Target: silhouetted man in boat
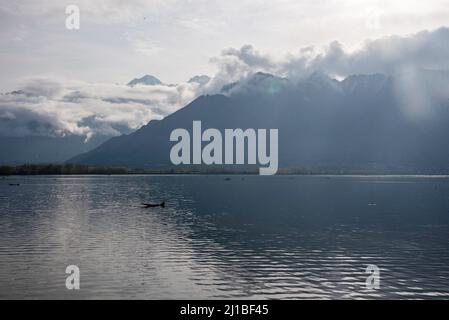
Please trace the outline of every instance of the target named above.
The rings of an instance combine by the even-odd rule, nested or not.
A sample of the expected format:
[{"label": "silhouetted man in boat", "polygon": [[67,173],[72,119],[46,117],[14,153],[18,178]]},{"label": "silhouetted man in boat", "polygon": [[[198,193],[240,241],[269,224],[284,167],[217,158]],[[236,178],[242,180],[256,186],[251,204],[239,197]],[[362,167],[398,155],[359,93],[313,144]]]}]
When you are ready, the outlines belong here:
[{"label": "silhouetted man in boat", "polygon": [[162,207],[163,209],[165,206],[165,201],[161,202],[163,203],[158,204],[154,204],[142,203],[142,206],[145,208]]}]

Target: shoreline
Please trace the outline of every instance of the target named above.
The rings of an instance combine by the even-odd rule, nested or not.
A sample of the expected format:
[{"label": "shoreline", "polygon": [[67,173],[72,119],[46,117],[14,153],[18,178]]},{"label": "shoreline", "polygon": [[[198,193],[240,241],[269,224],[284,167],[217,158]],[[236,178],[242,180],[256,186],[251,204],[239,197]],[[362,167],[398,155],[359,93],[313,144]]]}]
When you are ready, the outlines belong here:
[{"label": "shoreline", "polygon": [[[114,174],[89,173],[69,174],[46,174],[24,174],[0,175],[0,179],[6,180],[7,178],[18,177],[48,176],[51,177],[76,177],[89,176],[106,177],[111,176],[115,177],[138,176],[221,176],[225,177],[232,176],[244,176],[246,177],[259,176],[263,177],[263,175],[248,173],[136,173]],[[286,176],[292,176],[305,177],[309,176],[320,177],[376,177],[380,178],[384,177],[386,178],[390,177],[419,178],[449,178],[449,174],[438,174],[416,173],[406,173],[408,174],[396,173],[352,173],[339,174],[329,173],[310,173],[306,174],[302,173],[278,173],[267,177]]]},{"label": "shoreline", "polygon": [[[65,164],[26,164],[22,165],[0,165],[0,177],[13,176],[52,175],[69,175],[73,176],[80,175],[185,175],[259,175],[259,168],[249,167],[240,167],[188,166],[180,166],[176,167],[170,166],[146,168],[134,168],[122,166],[98,166]],[[317,166],[289,167],[280,167],[275,175],[307,176],[309,175],[320,176],[449,176],[449,169],[439,169],[435,168],[423,169],[411,169],[404,167],[389,167],[385,168],[359,167],[332,167],[316,165]]]}]

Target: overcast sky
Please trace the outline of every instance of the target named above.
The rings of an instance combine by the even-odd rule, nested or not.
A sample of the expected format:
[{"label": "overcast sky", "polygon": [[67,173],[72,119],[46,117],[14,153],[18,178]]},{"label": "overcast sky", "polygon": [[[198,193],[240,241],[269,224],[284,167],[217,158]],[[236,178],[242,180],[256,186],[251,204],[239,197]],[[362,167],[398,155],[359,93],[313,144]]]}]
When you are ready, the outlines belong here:
[{"label": "overcast sky", "polygon": [[[397,0],[393,1],[365,0],[313,0],[308,1],[288,0],[273,1],[255,0],[146,0],[73,0],[69,1],[59,0],[0,0],[0,92],[16,88],[16,83],[24,77],[54,76],[91,82],[125,83],[135,77],[148,73],[156,76],[166,83],[176,83],[184,81],[196,74],[215,74],[217,66],[211,61],[227,48],[240,48],[246,44],[250,44],[259,51],[270,56],[274,60],[283,58],[290,53],[294,55],[306,46],[322,46],[337,40],[349,51],[361,47],[366,39],[374,39],[394,34],[405,36],[424,30],[431,30],[449,24],[449,0]],[[81,11],[81,30],[71,32],[65,28],[65,7],[70,4],[77,4]]]}]

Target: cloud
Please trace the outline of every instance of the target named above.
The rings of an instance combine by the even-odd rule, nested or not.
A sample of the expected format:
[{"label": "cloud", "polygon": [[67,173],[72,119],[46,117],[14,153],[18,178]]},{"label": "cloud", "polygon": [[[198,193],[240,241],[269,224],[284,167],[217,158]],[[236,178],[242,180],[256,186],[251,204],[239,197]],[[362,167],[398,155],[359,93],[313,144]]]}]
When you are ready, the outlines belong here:
[{"label": "cloud", "polygon": [[352,51],[345,50],[344,46],[339,41],[334,41],[321,49],[311,46],[301,48],[297,53],[287,55],[284,59],[276,60],[259,52],[252,45],[246,45],[239,49],[232,48],[223,51],[221,56],[212,60],[218,67],[219,71],[213,81],[216,87],[225,83],[233,82],[260,71],[290,78],[301,78],[316,72],[322,72],[339,77],[344,77],[354,74],[370,74],[374,73],[395,74],[412,69],[428,69],[445,70],[449,69],[449,28],[443,27],[433,31],[424,31],[408,36],[391,36],[378,39],[365,41],[359,49]]},{"label": "cloud", "polygon": [[[288,87],[294,89],[295,84],[315,73],[322,74],[327,74],[337,79],[342,79],[352,75],[363,74],[382,74],[393,77],[393,90],[403,111],[412,118],[422,120],[432,114],[433,106],[439,105],[433,100],[446,101],[449,97],[449,84],[447,80],[449,69],[449,28],[444,27],[431,31],[423,31],[407,36],[391,36],[373,40],[366,40],[357,50],[348,51],[339,41],[333,41],[322,49],[311,46],[301,48],[294,54],[290,54],[281,59],[277,60],[257,50],[252,45],[246,45],[239,49],[232,48],[222,51],[221,55],[212,61],[218,66],[218,72],[207,87],[211,92],[224,92],[231,95],[235,93],[246,92],[257,94],[278,92],[282,88]],[[272,77],[263,73],[273,74],[278,77]]]},{"label": "cloud", "polygon": [[[311,46],[301,48],[295,53],[276,59],[250,45],[244,45],[240,49],[230,48],[223,50],[219,56],[211,60],[218,70],[209,82],[202,87],[197,83],[183,83],[176,85],[136,86],[132,88],[128,86],[108,83],[90,83],[51,77],[32,78],[25,81],[14,91],[8,94],[0,95],[0,135],[25,135],[29,134],[62,135],[75,134],[89,138],[96,134],[112,136],[134,130],[154,119],[160,119],[184,106],[199,95],[220,92],[223,86],[240,81],[246,89],[264,84],[263,91],[274,92],[279,89],[277,80],[260,73],[255,80],[249,81],[259,71],[290,79],[303,78],[317,71],[340,77],[344,77],[354,74],[369,74],[376,73],[393,74],[402,73],[413,74],[414,70],[424,69],[449,70],[449,29],[444,27],[433,31],[424,31],[404,37],[394,36],[365,41],[357,50],[348,51],[340,42],[335,41],[330,43],[322,49]],[[413,77],[404,78],[403,86],[398,86],[398,91],[406,91],[411,87],[410,80],[415,87],[422,87]],[[439,91],[444,92],[448,87],[444,87]]]},{"label": "cloud", "polygon": [[383,73],[388,74],[400,73],[404,69],[436,69],[441,70],[449,68],[449,29],[443,27],[433,31],[424,31],[405,37],[394,36],[386,37],[375,40],[367,40],[361,48],[352,52],[346,51],[341,43],[335,41],[328,45],[322,53],[316,53],[314,48],[309,48],[295,56],[291,56],[282,66],[280,71],[289,76],[299,75],[316,71],[320,71],[344,77],[353,74]]},{"label": "cloud", "polygon": [[279,67],[268,55],[262,54],[251,45],[244,45],[239,49],[231,48],[223,50],[220,56],[211,59],[211,62],[217,65],[218,71],[216,74],[206,87],[210,92],[220,91],[223,86],[233,82],[236,82],[248,77],[250,75],[259,72],[264,72],[277,73]]},{"label": "cloud", "polygon": [[252,45],[244,45],[241,49],[237,50],[232,48],[225,50],[223,50],[222,55],[223,56],[235,57],[243,62],[248,66],[252,68],[256,68],[269,69],[274,67],[274,64],[267,55],[263,55],[256,50]]},{"label": "cloud", "polygon": [[0,11],[12,15],[44,18],[50,23],[63,16],[66,6],[70,4],[79,6],[82,10],[83,18],[89,22],[108,24],[125,22],[133,19],[143,11],[162,10],[168,7],[168,2],[174,1],[151,0],[153,1],[137,0],[124,1],[120,0],[98,0],[94,1],[84,0],[74,0],[69,3],[53,0],[33,1],[19,0],[14,2],[8,1],[3,1],[0,5]]},{"label": "cloud", "polygon": [[0,95],[0,135],[9,136],[43,135],[50,136],[80,135],[88,139],[97,134],[109,136],[114,136],[134,130],[154,119],[160,119],[182,107],[197,96],[199,86],[195,84],[184,83],[174,86],[138,86],[131,88],[125,85],[109,84],[94,84],[76,81],[50,78],[34,78],[25,81],[21,89],[5,94]]},{"label": "cloud", "polygon": [[[293,52],[299,48],[312,44],[320,46],[336,38],[350,48],[368,37],[378,37],[390,34],[405,34],[426,28],[434,28],[447,23],[449,15],[447,0],[401,0],[397,1],[377,0],[356,1],[352,0],[331,0],[309,1],[285,0],[276,1],[256,0],[229,1],[209,0],[188,1],[184,0],[74,0],[69,2],[54,0],[31,1],[27,0],[0,0],[0,42],[3,48],[0,52],[0,85],[2,91],[15,89],[15,81],[24,76],[53,74],[59,76],[69,76],[87,81],[124,81],[143,70],[159,75],[169,82],[179,82],[192,75],[199,73],[212,74],[215,70],[206,62],[222,49],[228,47],[240,48],[242,44],[249,43],[260,50],[278,58],[285,52]],[[65,7],[69,4],[79,5],[81,12],[81,30],[71,31],[65,28]]]}]

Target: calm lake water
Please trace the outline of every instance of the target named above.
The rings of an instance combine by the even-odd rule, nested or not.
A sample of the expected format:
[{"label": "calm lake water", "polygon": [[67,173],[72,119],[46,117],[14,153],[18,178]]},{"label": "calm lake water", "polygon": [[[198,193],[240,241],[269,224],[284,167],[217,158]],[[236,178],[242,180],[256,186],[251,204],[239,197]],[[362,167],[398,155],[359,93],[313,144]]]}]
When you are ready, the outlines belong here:
[{"label": "calm lake water", "polygon": [[[290,298],[449,298],[449,177],[283,176],[173,176],[57,176],[9,177],[0,181],[0,298],[64,299],[125,298],[130,299],[189,298]],[[81,290],[69,291],[65,286],[67,265],[77,265],[81,272]],[[367,290],[365,267],[375,263],[380,269],[380,290]],[[166,200],[166,208],[143,209],[138,206],[142,202],[158,202]],[[21,186],[9,186],[12,182]]]}]

